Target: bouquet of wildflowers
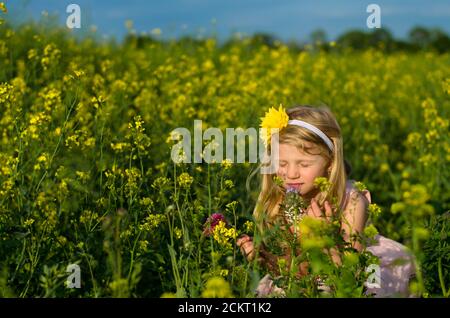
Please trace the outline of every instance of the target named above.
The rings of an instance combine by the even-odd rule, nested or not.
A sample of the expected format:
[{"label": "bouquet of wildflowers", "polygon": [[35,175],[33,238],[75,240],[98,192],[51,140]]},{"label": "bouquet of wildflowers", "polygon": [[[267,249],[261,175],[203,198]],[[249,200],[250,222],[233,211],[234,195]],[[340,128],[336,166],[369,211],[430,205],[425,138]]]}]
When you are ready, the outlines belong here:
[{"label": "bouquet of wildflowers", "polygon": [[284,199],[280,207],[280,210],[283,214],[288,223],[294,224],[300,220],[306,213],[307,204],[305,200],[299,194],[297,189],[293,188],[289,188],[286,192]]},{"label": "bouquet of wildflowers", "polygon": [[289,227],[298,223],[302,217],[306,214],[307,204],[295,188],[289,188],[286,192],[283,201],[280,206],[280,213],[284,220],[282,222],[275,224],[265,236],[265,246],[267,250],[274,255],[280,256],[284,256],[287,252],[292,244],[295,244],[297,236],[296,233],[296,228],[294,225],[294,232],[286,228],[286,222]]}]

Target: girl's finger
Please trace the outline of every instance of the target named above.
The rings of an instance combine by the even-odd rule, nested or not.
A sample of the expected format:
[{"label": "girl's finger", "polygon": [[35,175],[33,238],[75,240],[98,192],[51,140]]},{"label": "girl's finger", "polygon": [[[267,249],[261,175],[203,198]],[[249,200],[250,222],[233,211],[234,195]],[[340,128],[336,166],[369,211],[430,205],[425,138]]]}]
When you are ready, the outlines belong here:
[{"label": "girl's finger", "polygon": [[237,239],[236,243],[239,247],[243,245],[245,243],[251,240],[251,239],[248,235],[244,235]]},{"label": "girl's finger", "polygon": [[311,206],[313,215],[317,218],[323,217],[322,216],[322,212],[319,207],[315,199],[312,199],[311,202]]},{"label": "girl's finger", "polygon": [[[252,242],[248,241],[249,242],[246,242],[242,245],[241,250],[245,257],[248,258],[254,253],[254,246]],[[247,244],[251,243],[250,244],[250,245]]]},{"label": "girl's finger", "polygon": [[325,201],[325,214],[327,218],[331,218],[332,216],[332,210],[331,206],[328,201]]},{"label": "girl's finger", "polygon": [[312,207],[312,201],[311,203],[307,210],[307,215],[311,217],[316,217],[316,216]]},{"label": "girl's finger", "polygon": [[[247,248],[248,248],[247,244],[248,245],[249,242],[247,242],[249,241],[245,242],[241,245],[241,249],[243,250],[246,255],[247,253]],[[246,245],[247,246],[247,247],[246,249]]]},{"label": "girl's finger", "polygon": [[289,227],[289,232],[290,230],[291,234],[294,234],[295,230],[295,229],[294,225],[293,225]]},{"label": "girl's finger", "polygon": [[306,215],[310,217],[314,217],[311,206],[309,206],[306,211]]}]

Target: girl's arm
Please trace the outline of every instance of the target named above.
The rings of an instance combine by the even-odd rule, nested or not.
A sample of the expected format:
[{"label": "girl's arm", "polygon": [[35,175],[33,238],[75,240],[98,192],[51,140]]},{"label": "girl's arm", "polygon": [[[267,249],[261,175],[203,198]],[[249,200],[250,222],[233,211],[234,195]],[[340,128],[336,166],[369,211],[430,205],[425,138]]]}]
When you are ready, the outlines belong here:
[{"label": "girl's arm", "polygon": [[[369,202],[359,191],[353,191],[350,195],[348,203],[342,213],[341,220],[341,234],[344,240],[352,244],[352,247],[361,252],[363,248],[362,243],[354,239],[354,237],[360,237],[364,229],[367,219],[367,209]],[[331,219],[332,211],[330,205],[325,201],[325,210],[323,213],[315,201],[313,201],[310,208],[308,211],[308,215],[318,218],[323,218],[328,221]],[[342,264],[340,254],[337,248],[330,248],[328,252],[335,264],[339,265]]]},{"label": "girl's arm", "polygon": [[352,247],[361,252],[363,248],[362,244],[357,240],[352,239],[355,237],[361,237],[368,217],[367,209],[369,204],[368,200],[358,191],[355,191],[350,194],[349,202],[344,210],[342,215],[341,230],[342,235],[344,240],[352,244]]}]

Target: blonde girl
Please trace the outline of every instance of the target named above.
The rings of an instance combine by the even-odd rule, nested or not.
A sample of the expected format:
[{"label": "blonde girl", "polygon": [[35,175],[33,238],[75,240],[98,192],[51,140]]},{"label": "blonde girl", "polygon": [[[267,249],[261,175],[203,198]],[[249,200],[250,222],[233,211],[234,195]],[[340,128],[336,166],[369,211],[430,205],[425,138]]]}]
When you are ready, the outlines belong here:
[{"label": "blonde girl", "polygon": [[[339,210],[341,237],[359,251],[363,249],[362,241],[353,239],[362,236],[368,217],[367,208],[371,201],[369,191],[358,191],[348,177],[349,167],[344,160],[343,145],[341,130],[334,116],[327,107],[295,106],[286,111],[281,107],[277,110],[272,108],[266,115],[262,123],[263,128],[278,128],[279,152],[279,162],[276,174],[263,174],[261,189],[254,212],[254,218],[261,232],[268,230],[278,220],[284,218],[280,211],[280,205],[288,188],[295,189],[309,203],[305,213],[311,217],[323,219],[329,222],[335,211]],[[378,235],[375,239],[376,243],[366,248],[380,259],[380,271],[381,285],[368,291],[379,297],[396,296],[407,296],[409,279],[413,272],[412,260],[405,247],[399,243]],[[237,243],[248,260],[254,260],[256,253],[254,242],[250,236],[244,235],[238,239]],[[327,192],[321,192],[314,182],[317,177],[326,177],[331,185]],[[332,249],[331,254],[335,263],[340,264],[340,257],[336,250]],[[306,274],[308,264],[301,264],[301,273]],[[403,265],[394,265],[395,259],[404,259]],[[263,249],[263,255],[270,261],[271,257]],[[271,133],[266,139],[270,149]],[[273,178],[278,177],[283,183],[276,183]]]}]

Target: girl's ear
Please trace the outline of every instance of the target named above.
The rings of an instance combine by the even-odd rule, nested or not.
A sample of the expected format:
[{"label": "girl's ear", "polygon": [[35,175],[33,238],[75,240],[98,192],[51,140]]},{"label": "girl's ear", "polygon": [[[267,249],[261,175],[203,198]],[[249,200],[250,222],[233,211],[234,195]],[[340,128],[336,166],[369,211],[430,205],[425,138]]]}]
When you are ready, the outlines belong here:
[{"label": "girl's ear", "polygon": [[332,167],[332,163],[330,161],[327,168],[327,172],[328,176],[330,176]]}]

